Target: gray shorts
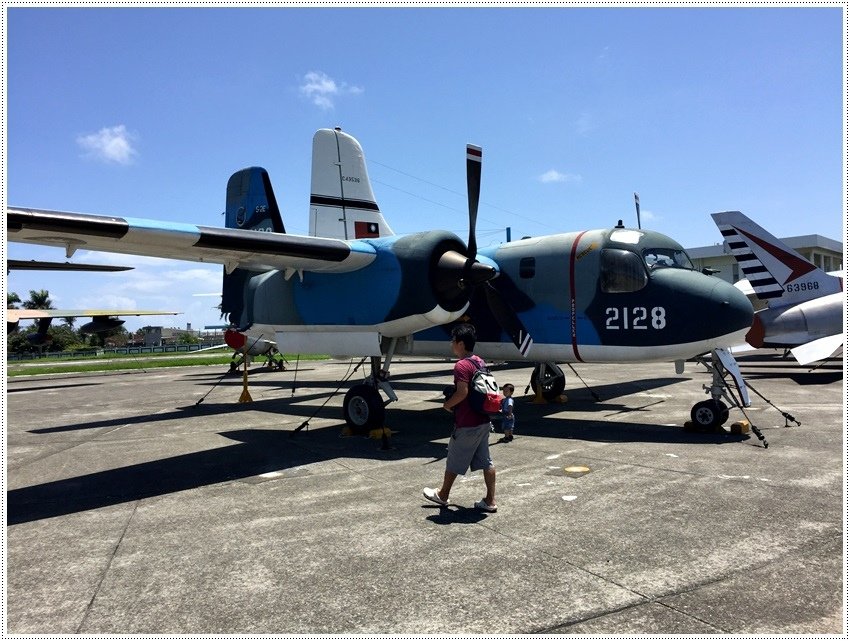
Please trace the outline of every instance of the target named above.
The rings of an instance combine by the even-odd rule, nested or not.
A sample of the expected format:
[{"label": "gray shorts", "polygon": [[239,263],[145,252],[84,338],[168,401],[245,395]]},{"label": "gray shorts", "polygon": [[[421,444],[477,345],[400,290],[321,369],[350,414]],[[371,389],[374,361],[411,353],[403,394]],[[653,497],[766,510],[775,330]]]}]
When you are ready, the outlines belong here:
[{"label": "gray shorts", "polygon": [[489,452],[489,439],[491,423],[487,422],[476,427],[456,427],[449,441],[446,465],[446,470],[464,476],[469,468],[473,471],[490,469],[493,465]]}]

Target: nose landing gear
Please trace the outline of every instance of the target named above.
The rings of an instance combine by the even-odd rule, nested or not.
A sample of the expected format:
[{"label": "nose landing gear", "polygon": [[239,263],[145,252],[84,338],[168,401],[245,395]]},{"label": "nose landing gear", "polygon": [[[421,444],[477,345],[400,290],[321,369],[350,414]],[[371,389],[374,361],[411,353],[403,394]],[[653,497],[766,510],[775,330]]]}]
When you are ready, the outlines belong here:
[{"label": "nose landing gear", "polygon": [[705,429],[712,429],[720,427],[728,420],[729,414],[728,408],[722,400],[716,399],[709,399],[698,403],[693,406],[691,410],[691,419],[694,424],[700,428]]},{"label": "nose landing gear", "polygon": [[[729,405],[740,407],[750,407],[750,401],[746,385],[737,363],[729,350],[725,349],[716,349],[711,352],[711,364],[702,361],[712,374],[712,385],[703,385],[704,390],[711,395],[711,399],[696,403],[691,410],[691,419],[695,426],[704,429],[716,429],[723,425],[729,417]],[[740,401],[730,396],[732,392],[731,387],[727,384],[725,372],[730,375],[735,385]],[[729,404],[725,403],[720,399],[725,399]]]}]

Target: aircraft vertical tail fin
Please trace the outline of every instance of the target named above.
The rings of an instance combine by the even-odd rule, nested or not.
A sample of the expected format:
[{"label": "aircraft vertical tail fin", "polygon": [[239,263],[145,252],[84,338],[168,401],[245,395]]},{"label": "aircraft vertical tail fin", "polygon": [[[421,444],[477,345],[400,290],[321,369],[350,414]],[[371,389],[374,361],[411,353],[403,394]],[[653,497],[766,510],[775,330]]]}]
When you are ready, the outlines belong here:
[{"label": "aircraft vertical tail fin", "polygon": [[801,302],[840,291],[842,287],[841,279],[830,275],[802,256],[740,212],[731,211],[711,214],[757,297],[768,301],[768,305],[780,299],[783,305]]},{"label": "aircraft vertical tail fin", "polygon": [[372,238],[393,235],[393,231],[386,222],[375,200],[367,172],[364,154],[359,142],[353,137],[337,129],[318,129],[313,138],[312,170],[309,221],[309,234],[313,236],[351,240],[359,238]]},{"label": "aircraft vertical tail fin", "polygon": [[227,228],[248,229],[281,233],[286,233],[267,171],[260,167],[250,167],[236,172],[227,181],[225,223]]},{"label": "aircraft vertical tail fin", "polygon": [[[228,180],[226,194],[225,227],[229,228],[281,233],[286,233],[267,170],[260,167],[250,167],[236,172]],[[229,272],[225,267],[223,274],[221,312],[230,324],[241,327],[250,323],[250,319],[244,318],[246,284],[256,272],[238,268]]]}]

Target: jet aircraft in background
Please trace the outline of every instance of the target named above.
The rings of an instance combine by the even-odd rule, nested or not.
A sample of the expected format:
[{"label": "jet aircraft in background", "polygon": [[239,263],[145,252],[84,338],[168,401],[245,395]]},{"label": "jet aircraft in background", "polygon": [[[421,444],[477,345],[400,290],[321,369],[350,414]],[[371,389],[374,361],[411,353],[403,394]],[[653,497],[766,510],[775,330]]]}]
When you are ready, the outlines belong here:
[{"label": "jet aircraft in background", "polygon": [[[88,249],[223,264],[222,312],[233,329],[248,336],[273,337],[280,352],[346,354],[371,358],[371,373],[347,392],[343,405],[345,419],[351,426],[382,427],[387,403],[397,399],[388,378],[393,357],[403,354],[446,357],[450,324],[470,320],[478,330],[477,353],[486,359],[538,363],[536,384],[552,396],[564,390],[564,376],[557,363],[588,362],[675,362],[679,372],[684,360],[710,352],[714,361],[730,367],[740,392],[746,392],[726,348],[741,341],[752,323],[752,308],[746,297],[730,284],[695,270],[682,246],[661,233],[617,226],[524,239],[478,250],[475,232],[480,188],[482,149],[467,145],[467,184],[469,204],[469,235],[467,243],[449,231],[432,230],[396,236],[377,205],[367,173],[363,151],[357,140],[338,129],[321,129],[314,135],[308,236],[287,235],[266,170],[255,166],[237,172],[227,181],[225,228],[14,207],[7,207],[8,240],[65,247],[68,258],[82,244]],[[709,399],[695,405],[690,414],[702,424],[720,424],[729,414],[720,398],[725,395],[721,368],[716,368]]]},{"label": "jet aircraft in background", "polygon": [[805,258],[740,212],[732,211],[711,214],[747,279],[747,286],[741,286],[742,291],[750,291],[767,306],[756,311],[751,330],[745,335],[746,343],[755,348],[788,348],[800,364],[805,365],[828,358],[842,348],[844,340],[843,315],[843,281],[838,272],[827,273]]},{"label": "jet aircraft in background", "polygon": [[[21,320],[37,320],[37,330],[27,336],[28,341],[35,346],[45,345],[50,342],[49,327],[54,318],[92,317],[91,321],[80,327],[79,331],[83,334],[98,334],[110,331],[122,325],[125,321],[114,317],[120,316],[175,315],[180,312],[124,310],[89,309],[79,310],[55,310],[6,309],[5,313],[7,325],[7,334],[17,330]],[[109,272],[133,270],[134,267],[33,260],[6,259],[7,272],[13,269],[21,270],[68,271]]]},{"label": "jet aircraft in background", "polygon": [[108,332],[121,326],[125,321],[117,316],[125,316],[176,315],[180,312],[125,310],[88,309],[78,310],[68,309],[6,309],[7,334],[17,330],[21,320],[37,320],[37,330],[26,337],[32,345],[39,346],[50,343],[49,328],[53,318],[63,318],[92,317],[91,321],[81,326],[78,331],[83,334],[98,334]]}]

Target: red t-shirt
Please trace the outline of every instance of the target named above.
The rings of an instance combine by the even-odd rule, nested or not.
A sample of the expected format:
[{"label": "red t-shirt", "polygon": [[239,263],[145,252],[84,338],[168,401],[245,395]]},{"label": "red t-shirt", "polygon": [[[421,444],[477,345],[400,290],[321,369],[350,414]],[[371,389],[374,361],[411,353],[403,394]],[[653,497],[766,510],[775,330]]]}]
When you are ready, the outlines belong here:
[{"label": "red t-shirt", "polygon": [[[454,407],[455,417],[455,425],[458,427],[475,427],[483,424],[489,422],[489,416],[485,414],[480,414],[476,412],[469,406],[468,396]],[[472,377],[477,370],[476,366],[470,360],[475,361],[479,368],[485,367],[484,361],[475,354],[470,357],[458,360],[453,369],[454,381],[456,386],[461,380],[469,385]]]}]

